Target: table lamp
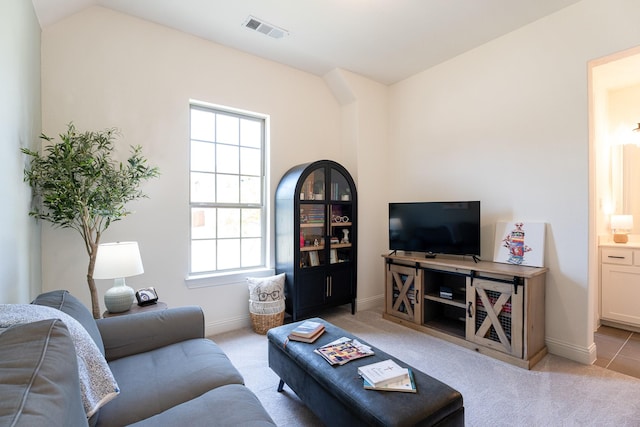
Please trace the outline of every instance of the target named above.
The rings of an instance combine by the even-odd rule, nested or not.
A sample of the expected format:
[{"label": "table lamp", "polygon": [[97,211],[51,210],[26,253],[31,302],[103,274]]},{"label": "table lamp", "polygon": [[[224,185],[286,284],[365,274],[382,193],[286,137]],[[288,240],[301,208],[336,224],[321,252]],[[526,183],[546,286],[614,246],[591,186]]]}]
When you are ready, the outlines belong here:
[{"label": "table lamp", "polygon": [[117,313],[129,310],[134,300],[134,290],[125,284],[125,277],[135,276],[144,273],[144,270],[137,242],[117,242],[113,243],[99,244],[95,264],[93,277],[96,279],[114,279],[113,286],[107,290],[104,296],[105,306],[110,313]]},{"label": "table lamp", "polygon": [[615,243],[628,243],[628,235],[633,228],[633,215],[611,215],[611,229],[613,233],[613,239]]}]

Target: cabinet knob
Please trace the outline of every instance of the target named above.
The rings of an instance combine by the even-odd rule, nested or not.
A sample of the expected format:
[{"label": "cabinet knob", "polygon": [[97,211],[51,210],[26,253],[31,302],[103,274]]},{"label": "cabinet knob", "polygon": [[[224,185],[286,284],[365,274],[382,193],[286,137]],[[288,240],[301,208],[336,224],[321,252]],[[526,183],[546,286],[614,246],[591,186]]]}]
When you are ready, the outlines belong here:
[{"label": "cabinet knob", "polygon": [[468,303],[467,313],[468,311],[468,317],[471,318],[473,317],[472,310],[472,303],[470,300]]}]

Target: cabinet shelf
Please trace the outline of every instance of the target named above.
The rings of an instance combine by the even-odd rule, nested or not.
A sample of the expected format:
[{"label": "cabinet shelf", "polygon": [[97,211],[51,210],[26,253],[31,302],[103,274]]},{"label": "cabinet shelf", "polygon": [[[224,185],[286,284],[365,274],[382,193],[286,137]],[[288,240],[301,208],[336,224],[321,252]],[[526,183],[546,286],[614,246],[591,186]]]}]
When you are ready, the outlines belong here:
[{"label": "cabinet shelf", "polygon": [[340,243],[338,244],[334,244],[330,245],[330,248],[335,249],[345,248],[349,248],[353,246],[352,245],[351,243]]},{"label": "cabinet shelf", "polygon": [[438,318],[424,323],[427,327],[435,329],[457,337],[463,338],[465,337],[464,328],[464,319],[460,320],[442,318]]},{"label": "cabinet shelf", "polygon": [[425,295],[425,299],[433,301],[440,303],[457,307],[465,309],[466,308],[466,304],[462,301],[452,300],[432,295]]},{"label": "cabinet shelf", "polygon": [[[320,246],[308,246],[300,247],[300,251],[302,252],[315,251],[323,251],[325,247],[326,246],[322,245]],[[336,244],[330,245],[330,249],[334,249],[351,248],[353,244],[349,243],[339,243],[341,244]]]}]

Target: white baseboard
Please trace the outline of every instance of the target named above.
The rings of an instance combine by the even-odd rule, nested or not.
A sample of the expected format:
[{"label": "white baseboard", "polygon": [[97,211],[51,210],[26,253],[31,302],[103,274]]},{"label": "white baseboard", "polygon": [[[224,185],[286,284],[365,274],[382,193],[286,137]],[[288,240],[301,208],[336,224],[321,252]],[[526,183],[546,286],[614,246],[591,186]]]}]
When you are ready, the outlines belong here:
[{"label": "white baseboard", "polygon": [[357,298],[356,303],[357,310],[372,310],[384,308],[384,294],[380,294],[372,297],[364,298]]},{"label": "white baseboard", "polygon": [[[205,336],[211,336],[243,328],[251,328],[251,320],[248,313],[246,315],[227,318],[205,323]],[[375,296],[364,299],[356,299],[356,306],[358,310],[369,310],[382,309],[384,302],[384,294]]]},{"label": "white baseboard", "polygon": [[222,333],[244,328],[251,327],[251,322],[248,312],[246,315],[223,319],[213,322],[205,322],[205,336],[211,336]]},{"label": "white baseboard", "polygon": [[597,357],[595,344],[593,344],[587,348],[574,345],[561,341],[555,340],[551,338],[546,338],[545,342],[549,353],[563,357],[583,364],[590,365],[594,363]]}]

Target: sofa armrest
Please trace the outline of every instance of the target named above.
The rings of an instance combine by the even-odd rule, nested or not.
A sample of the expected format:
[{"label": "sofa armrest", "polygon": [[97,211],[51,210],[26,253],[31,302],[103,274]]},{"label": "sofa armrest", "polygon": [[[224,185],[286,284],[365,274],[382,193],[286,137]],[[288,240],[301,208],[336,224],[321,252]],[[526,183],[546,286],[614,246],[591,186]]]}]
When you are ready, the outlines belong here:
[{"label": "sofa armrest", "polygon": [[105,348],[105,356],[108,361],[148,351],[186,340],[204,338],[204,315],[202,309],[196,306],[188,306],[122,316],[112,317],[96,320]]}]

